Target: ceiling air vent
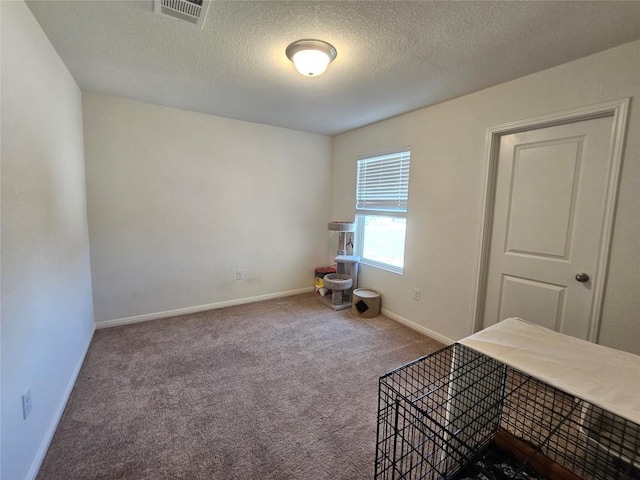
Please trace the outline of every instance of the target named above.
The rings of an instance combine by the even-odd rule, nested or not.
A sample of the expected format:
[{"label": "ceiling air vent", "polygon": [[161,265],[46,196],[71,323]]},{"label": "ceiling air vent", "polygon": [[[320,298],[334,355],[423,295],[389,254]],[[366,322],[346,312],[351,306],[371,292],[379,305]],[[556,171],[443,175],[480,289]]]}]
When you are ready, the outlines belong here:
[{"label": "ceiling air vent", "polygon": [[154,11],[163,14],[183,20],[196,25],[202,28],[204,24],[205,19],[209,6],[210,0],[154,0]]}]

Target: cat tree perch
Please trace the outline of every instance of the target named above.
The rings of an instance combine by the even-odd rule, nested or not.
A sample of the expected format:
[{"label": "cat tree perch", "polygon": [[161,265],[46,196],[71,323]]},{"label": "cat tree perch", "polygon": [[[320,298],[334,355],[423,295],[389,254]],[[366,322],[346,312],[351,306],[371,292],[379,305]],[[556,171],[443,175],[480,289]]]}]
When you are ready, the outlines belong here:
[{"label": "cat tree perch", "polygon": [[337,255],[334,259],[336,263],[336,273],[326,275],[324,278],[325,287],[332,292],[330,297],[320,296],[317,300],[334,310],[343,310],[351,307],[351,299],[353,291],[357,287],[358,265],[361,257],[353,254],[353,234],[355,231],[355,222],[347,222],[335,221],[328,223],[328,229],[332,232],[338,232],[338,248]]}]

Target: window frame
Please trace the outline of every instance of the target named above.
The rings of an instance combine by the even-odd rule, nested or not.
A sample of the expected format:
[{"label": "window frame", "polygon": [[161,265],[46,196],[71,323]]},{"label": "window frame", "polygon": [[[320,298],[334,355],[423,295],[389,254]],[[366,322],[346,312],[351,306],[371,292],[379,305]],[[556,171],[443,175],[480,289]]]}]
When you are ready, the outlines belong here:
[{"label": "window frame", "polygon": [[[355,219],[356,223],[355,242],[355,253],[361,257],[361,263],[390,272],[402,275],[404,270],[404,265],[406,241],[406,223],[408,207],[408,186],[410,175],[411,149],[409,145],[401,148],[381,153],[363,156],[359,157],[356,164],[356,210]],[[384,208],[379,209],[373,208],[364,208],[358,207],[358,193],[361,191],[359,187],[360,182],[359,169],[360,162],[364,160],[372,160],[389,156],[396,155],[401,156],[408,155],[406,197],[405,208]],[[364,257],[364,242],[365,238],[364,225],[366,218],[373,216],[395,218],[405,218],[405,226],[403,252],[403,265],[402,267]],[[402,162],[401,158],[397,161]]]},{"label": "window frame", "polygon": [[[400,267],[387,263],[368,258],[363,255],[364,251],[364,227],[365,217],[376,216],[394,218],[406,218],[406,215],[391,215],[387,212],[382,213],[369,211],[360,211],[361,213],[356,213],[356,233],[355,237],[356,250],[356,254],[361,257],[360,263],[401,275],[403,274],[404,266]],[[406,228],[405,230],[404,242],[406,247]],[[404,264],[404,255],[403,257],[403,266]]]}]

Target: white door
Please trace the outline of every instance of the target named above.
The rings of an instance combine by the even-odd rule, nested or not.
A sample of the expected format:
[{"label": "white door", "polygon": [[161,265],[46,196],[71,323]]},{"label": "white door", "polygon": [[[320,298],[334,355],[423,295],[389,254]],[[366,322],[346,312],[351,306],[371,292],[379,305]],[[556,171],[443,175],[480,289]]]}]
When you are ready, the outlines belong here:
[{"label": "white door", "polygon": [[500,145],[484,316],[484,328],[508,317],[519,317],[554,330],[587,340],[589,334],[594,282],[599,282],[597,268],[601,246],[611,154],[613,117],[612,116],[501,136]]}]

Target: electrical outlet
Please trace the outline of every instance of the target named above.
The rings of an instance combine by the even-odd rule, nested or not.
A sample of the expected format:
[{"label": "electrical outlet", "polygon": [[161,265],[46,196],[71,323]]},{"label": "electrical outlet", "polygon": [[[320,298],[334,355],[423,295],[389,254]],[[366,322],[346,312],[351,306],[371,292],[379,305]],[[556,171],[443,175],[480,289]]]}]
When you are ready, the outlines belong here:
[{"label": "electrical outlet", "polygon": [[30,415],[32,408],[31,391],[30,387],[22,397],[23,417],[24,420],[28,419],[26,418]]},{"label": "electrical outlet", "polygon": [[416,288],[414,288],[413,291],[413,300],[418,301],[420,301],[420,297],[421,293],[420,289]]},{"label": "electrical outlet", "polygon": [[244,271],[242,270],[237,270],[236,273],[236,280],[244,280]]}]

